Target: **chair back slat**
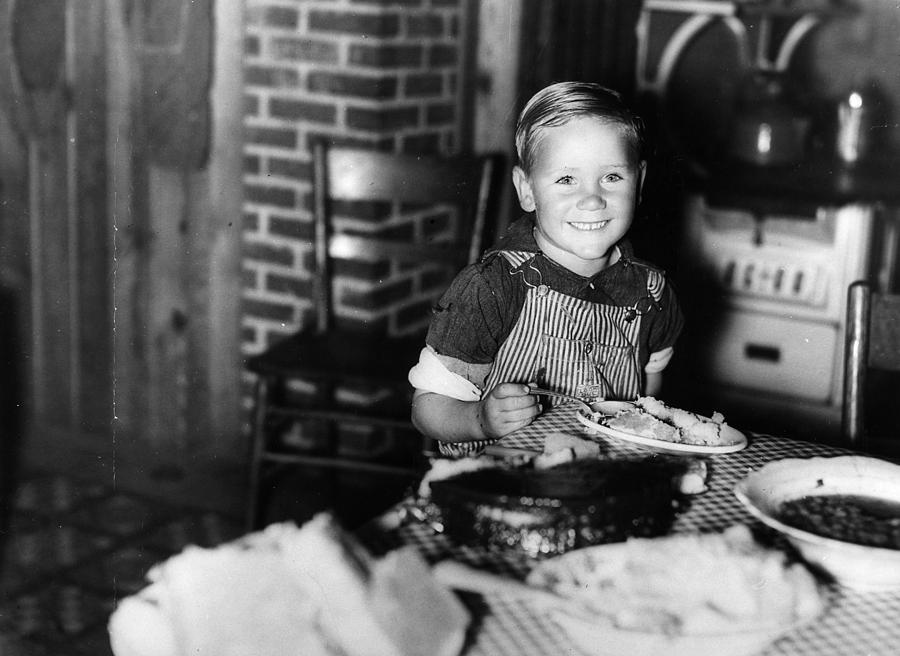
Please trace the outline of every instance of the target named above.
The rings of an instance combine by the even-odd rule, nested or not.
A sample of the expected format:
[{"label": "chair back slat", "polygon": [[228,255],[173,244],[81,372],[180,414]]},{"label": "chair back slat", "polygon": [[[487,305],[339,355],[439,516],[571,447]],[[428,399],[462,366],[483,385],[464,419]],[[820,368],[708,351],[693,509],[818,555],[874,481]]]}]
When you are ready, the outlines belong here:
[{"label": "chair back slat", "polygon": [[345,200],[390,200],[401,199],[406,202],[434,203],[447,202],[472,205],[477,197],[481,178],[481,170],[477,158],[458,156],[442,158],[434,156],[421,156],[405,154],[396,154],[337,147],[330,147],[327,152],[328,160],[327,172],[330,197]]},{"label": "chair back slat", "polygon": [[418,244],[413,248],[406,242],[345,234],[332,235],[329,241],[329,254],[331,258],[359,260],[369,262],[376,262],[384,260],[392,260],[404,263],[413,263],[425,260],[445,264],[462,266],[466,264],[469,243],[455,242]]}]

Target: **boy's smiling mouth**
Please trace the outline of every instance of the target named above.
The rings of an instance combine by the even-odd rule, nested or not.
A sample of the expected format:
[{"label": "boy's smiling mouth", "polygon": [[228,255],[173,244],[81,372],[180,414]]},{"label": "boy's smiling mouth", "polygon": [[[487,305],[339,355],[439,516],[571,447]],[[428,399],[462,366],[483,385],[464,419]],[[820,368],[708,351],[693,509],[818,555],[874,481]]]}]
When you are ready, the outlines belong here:
[{"label": "boy's smiling mouth", "polygon": [[600,230],[606,227],[610,222],[610,220],[601,220],[603,221],[589,222],[569,222],[569,225],[578,230],[585,231],[591,231]]}]

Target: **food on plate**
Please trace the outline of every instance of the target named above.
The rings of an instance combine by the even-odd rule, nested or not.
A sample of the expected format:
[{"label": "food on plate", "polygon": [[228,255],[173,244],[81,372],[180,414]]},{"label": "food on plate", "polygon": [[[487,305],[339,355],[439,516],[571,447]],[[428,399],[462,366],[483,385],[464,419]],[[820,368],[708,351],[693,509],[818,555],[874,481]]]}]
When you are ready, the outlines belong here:
[{"label": "food on plate", "polygon": [[735,525],[721,533],[681,534],[655,538],[632,538],[621,544],[596,546],[578,550],[538,563],[528,575],[527,583],[552,592],[577,603],[589,613],[620,629],[671,635],[697,635],[759,630],[788,626],[816,617],[824,607],[824,598],[813,575],[801,564],[791,563],[783,552],[759,545],[745,525]]},{"label": "food on plate", "polygon": [[430,488],[433,481],[441,480],[465,472],[486,469],[524,465],[539,469],[546,469],[579,459],[597,459],[600,455],[600,447],[596,442],[567,433],[556,431],[545,435],[543,453],[511,458],[485,456],[469,457],[456,459],[438,458],[431,461],[429,469],[425,473],[418,486],[418,499],[426,500],[431,496]]},{"label": "food on plate", "polygon": [[514,550],[536,558],[561,553],[573,548],[624,539],[633,535],[658,535],[669,529],[678,505],[684,502],[673,483],[686,471],[688,463],[679,459],[649,457],[606,461],[595,459],[574,460],[545,470],[526,465],[468,471],[430,483],[431,502],[440,516],[440,523],[450,536],[465,544],[476,544],[492,548]]},{"label": "food on plate", "polygon": [[682,494],[699,494],[704,492],[708,489],[707,484],[709,473],[709,469],[705,460],[699,459],[691,459],[687,465],[687,469],[681,477],[676,481],[678,489]]},{"label": "food on plate", "polygon": [[804,496],[782,502],[775,517],[787,525],[825,537],[867,546],[894,549],[900,549],[900,502],[853,494],[820,494]]},{"label": "food on plate", "polygon": [[565,448],[549,453],[541,453],[533,458],[532,464],[535,469],[547,469],[558,466],[562,464],[576,460],[576,454],[573,448]]},{"label": "food on plate", "polygon": [[190,547],[153,568],[147,576],[152,585],[119,603],[108,624],[114,656],[186,656],[190,654],[215,654],[219,656],[286,656],[290,655],[341,656],[423,656],[431,654],[454,656],[461,651],[470,616],[454,594],[433,576],[427,562],[410,546],[375,559],[353,536],[343,531],[330,515],[322,513],[299,528],[290,523],[272,525],[237,542],[210,549]]},{"label": "food on plate", "polygon": [[571,449],[574,453],[575,458],[596,458],[600,456],[600,449],[599,444],[591,440],[585,439],[578,436],[562,432],[552,432],[545,436],[543,454],[549,455],[565,449]]},{"label": "food on plate", "polygon": [[431,497],[431,482],[441,480],[466,472],[502,466],[502,460],[492,458],[484,456],[454,459],[444,458],[437,458],[431,461],[429,469],[425,473],[418,486],[418,497],[424,501]]},{"label": "food on plate", "polygon": [[648,438],[663,441],[696,445],[719,445],[722,439],[722,428],[726,425],[723,414],[716,412],[709,418],[681,409],[669,406],[663,402],[651,396],[638,397],[633,407],[617,412],[614,416],[605,418],[599,413],[595,420],[602,421],[607,427]]},{"label": "food on plate", "polygon": [[558,432],[552,432],[545,436],[543,453],[535,457],[533,461],[533,466],[538,469],[544,469],[554,467],[558,465],[580,459],[597,459],[600,455],[600,449],[599,444],[591,440],[582,438],[568,433]]}]

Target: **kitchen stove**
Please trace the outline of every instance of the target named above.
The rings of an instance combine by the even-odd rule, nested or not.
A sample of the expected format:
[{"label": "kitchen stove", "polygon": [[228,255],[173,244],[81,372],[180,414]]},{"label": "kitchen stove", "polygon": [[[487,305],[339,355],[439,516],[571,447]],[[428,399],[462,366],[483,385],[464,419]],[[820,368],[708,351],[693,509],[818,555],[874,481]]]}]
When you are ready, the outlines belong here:
[{"label": "kitchen stove", "polygon": [[[735,83],[752,71],[770,82],[788,83],[795,53],[819,25],[854,14],[858,8],[842,2],[742,2],[738,0],[644,0],[637,29],[636,89],[651,105],[655,105],[661,133],[688,166],[689,190],[675,279],[688,321],[664,390],[674,401],[704,412],[725,411],[735,425],[810,439],[837,439],[840,433],[845,299],[850,282],[865,278],[883,292],[900,289],[900,189],[895,181],[900,155],[886,143],[858,161],[807,137],[806,114],[788,89],[764,84],[762,95],[742,95]],[[848,138],[867,117],[847,116]],[[807,109],[831,99],[808,96],[801,105]],[[771,101],[746,104],[747,99]]]},{"label": "kitchen stove", "polygon": [[687,203],[685,239],[681,252],[693,288],[702,290],[700,322],[693,341],[697,363],[708,380],[744,392],[797,399],[827,406],[839,405],[841,397],[844,317],[848,284],[869,277],[875,220],[874,206],[854,204],[810,210],[798,209],[796,213],[759,215],[738,207],[710,206],[702,195],[694,195]]}]

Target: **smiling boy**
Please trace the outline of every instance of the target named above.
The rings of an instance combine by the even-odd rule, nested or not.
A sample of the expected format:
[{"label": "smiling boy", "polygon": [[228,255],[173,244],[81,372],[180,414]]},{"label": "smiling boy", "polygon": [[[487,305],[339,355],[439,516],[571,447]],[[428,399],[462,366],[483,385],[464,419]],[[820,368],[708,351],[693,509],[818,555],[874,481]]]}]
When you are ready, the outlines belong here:
[{"label": "smiling boy", "polygon": [[529,383],[576,396],[588,402],[604,399],[635,399],[638,395],[656,393],[684,321],[678,303],[661,270],[635,258],[626,234],[632,223],[646,172],[643,125],[615,92],[593,83],[563,82],[544,88],[528,102],[519,117],[516,132],[517,163],[512,180],[525,216],[513,223],[498,245],[458,275],[437,306],[419,362],[410,372],[410,382],[415,388],[411,418],[421,432],[437,440],[441,452],[454,456],[473,455],[501,437],[530,423],[542,410],[529,388]]}]

